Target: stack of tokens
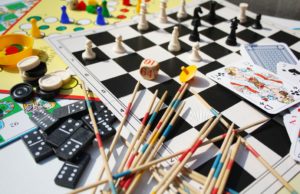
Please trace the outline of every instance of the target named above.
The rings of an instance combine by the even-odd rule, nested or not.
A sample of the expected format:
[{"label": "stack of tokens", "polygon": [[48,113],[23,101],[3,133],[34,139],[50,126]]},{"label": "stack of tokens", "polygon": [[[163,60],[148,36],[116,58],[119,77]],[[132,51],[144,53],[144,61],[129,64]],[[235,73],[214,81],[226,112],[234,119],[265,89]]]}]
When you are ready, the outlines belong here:
[{"label": "stack of tokens", "polygon": [[66,71],[62,70],[63,71],[57,71],[46,75],[40,78],[38,82],[39,86],[39,88],[37,88],[36,92],[39,97],[44,100],[51,100],[56,96],[58,95],[59,91],[59,90],[64,84],[68,83],[71,79],[71,75]]},{"label": "stack of tokens", "polygon": [[22,78],[24,82],[28,83],[34,86],[36,86],[38,82],[38,79],[45,75],[47,71],[47,67],[45,63],[40,61],[39,57],[37,56],[29,56],[31,57],[27,57],[22,60],[18,62],[17,66],[20,72]]}]

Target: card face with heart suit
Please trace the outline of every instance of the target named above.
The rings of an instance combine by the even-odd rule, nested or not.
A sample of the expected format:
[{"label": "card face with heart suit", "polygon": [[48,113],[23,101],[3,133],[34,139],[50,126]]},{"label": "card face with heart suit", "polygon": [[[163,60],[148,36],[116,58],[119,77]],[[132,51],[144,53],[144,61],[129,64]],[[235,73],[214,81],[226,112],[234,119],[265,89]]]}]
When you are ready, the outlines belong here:
[{"label": "card face with heart suit", "polygon": [[248,62],[239,62],[233,65],[229,65],[214,71],[207,74],[207,76],[223,86],[244,98],[270,114],[276,114],[300,102],[300,90],[299,85],[294,84],[280,78],[273,73],[261,67],[252,64]]}]

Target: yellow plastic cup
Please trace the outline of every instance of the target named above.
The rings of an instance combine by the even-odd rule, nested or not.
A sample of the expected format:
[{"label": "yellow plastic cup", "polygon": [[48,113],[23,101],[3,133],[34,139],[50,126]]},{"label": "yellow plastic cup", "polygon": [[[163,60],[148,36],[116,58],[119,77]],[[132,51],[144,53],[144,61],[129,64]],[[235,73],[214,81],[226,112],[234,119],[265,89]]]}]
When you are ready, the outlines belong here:
[{"label": "yellow plastic cup", "polygon": [[23,45],[24,49],[20,52],[14,54],[8,55],[0,55],[0,65],[5,65],[16,66],[17,63],[24,58],[32,55],[32,50],[34,41],[33,38],[30,37],[25,35],[19,34],[7,34],[9,35],[4,35],[0,36],[0,51],[4,50],[4,49],[13,44],[18,44]]}]

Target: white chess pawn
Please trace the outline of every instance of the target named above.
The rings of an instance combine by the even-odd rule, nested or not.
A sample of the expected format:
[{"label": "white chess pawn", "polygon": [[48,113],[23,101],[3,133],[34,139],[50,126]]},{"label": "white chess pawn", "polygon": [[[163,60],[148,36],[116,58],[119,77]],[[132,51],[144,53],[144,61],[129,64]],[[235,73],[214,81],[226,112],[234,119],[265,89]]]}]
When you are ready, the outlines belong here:
[{"label": "white chess pawn", "polygon": [[187,17],[187,13],[185,8],[186,2],[185,0],[181,0],[181,5],[179,10],[177,14],[177,18],[180,19],[186,18]]},{"label": "white chess pawn", "polygon": [[141,12],[140,18],[139,22],[137,26],[138,30],[143,31],[148,29],[149,28],[148,21],[146,19],[146,12],[145,7],[142,7]]},{"label": "white chess pawn", "polygon": [[82,54],[82,58],[85,60],[92,60],[96,58],[96,54],[95,53],[92,49],[93,44],[91,40],[87,40],[85,46],[85,50]]},{"label": "white chess pawn", "polygon": [[168,23],[167,14],[166,15],[167,2],[163,0],[163,1],[160,2],[160,14],[159,19],[160,23]]},{"label": "white chess pawn", "polygon": [[241,3],[239,4],[240,10],[240,14],[238,19],[240,20],[240,23],[246,23],[247,19],[246,15],[246,11],[248,7],[248,4],[246,3]]},{"label": "white chess pawn", "polygon": [[126,52],[125,48],[123,46],[122,41],[123,43],[122,38],[122,37],[120,34],[117,38],[116,36],[115,42],[115,46],[114,44],[113,50],[115,53],[122,54]]},{"label": "white chess pawn", "polygon": [[198,62],[200,62],[202,59],[199,53],[199,44],[198,42],[196,43],[192,46],[192,51],[189,57],[191,61]]},{"label": "white chess pawn", "polygon": [[171,52],[176,52],[180,51],[181,47],[180,43],[178,39],[179,33],[178,27],[176,25],[173,30],[171,40],[168,46],[168,50]]}]

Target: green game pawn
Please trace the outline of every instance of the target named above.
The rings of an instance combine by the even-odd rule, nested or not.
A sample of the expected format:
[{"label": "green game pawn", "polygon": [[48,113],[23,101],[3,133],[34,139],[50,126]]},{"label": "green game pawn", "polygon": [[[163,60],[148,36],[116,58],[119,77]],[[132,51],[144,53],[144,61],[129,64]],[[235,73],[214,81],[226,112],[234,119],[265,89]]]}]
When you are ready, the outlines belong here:
[{"label": "green game pawn", "polygon": [[109,11],[107,7],[107,1],[105,0],[103,1],[102,2],[102,15],[105,17],[111,17]]},{"label": "green game pawn", "polygon": [[86,10],[88,13],[95,14],[96,12],[96,6],[90,5],[89,4],[86,8]]}]

